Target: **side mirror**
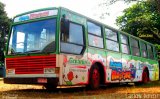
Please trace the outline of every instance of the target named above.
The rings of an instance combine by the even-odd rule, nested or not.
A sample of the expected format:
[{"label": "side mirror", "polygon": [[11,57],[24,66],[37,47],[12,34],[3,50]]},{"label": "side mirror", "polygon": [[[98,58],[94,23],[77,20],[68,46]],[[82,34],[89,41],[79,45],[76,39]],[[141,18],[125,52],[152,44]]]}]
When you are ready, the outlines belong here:
[{"label": "side mirror", "polygon": [[0,48],[0,62],[4,62],[4,55],[3,48]]},{"label": "side mirror", "polygon": [[69,38],[69,20],[65,18],[67,17],[64,15],[63,15],[61,19],[61,40],[63,41],[67,41],[67,38]]},{"label": "side mirror", "polygon": [[[4,47],[3,49],[4,45],[3,47],[4,44],[2,40],[0,40],[0,62],[3,62],[4,60],[4,51],[3,53]],[[0,37],[0,39],[1,39],[1,38]]]}]

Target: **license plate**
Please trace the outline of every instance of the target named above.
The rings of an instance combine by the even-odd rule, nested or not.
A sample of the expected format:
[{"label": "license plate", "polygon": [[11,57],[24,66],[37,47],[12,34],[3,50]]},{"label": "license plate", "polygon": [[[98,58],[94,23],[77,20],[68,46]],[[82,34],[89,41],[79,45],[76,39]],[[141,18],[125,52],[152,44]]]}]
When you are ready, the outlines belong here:
[{"label": "license plate", "polygon": [[38,83],[47,83],[47,79],[45,78],[39,78],[37,79]]}]

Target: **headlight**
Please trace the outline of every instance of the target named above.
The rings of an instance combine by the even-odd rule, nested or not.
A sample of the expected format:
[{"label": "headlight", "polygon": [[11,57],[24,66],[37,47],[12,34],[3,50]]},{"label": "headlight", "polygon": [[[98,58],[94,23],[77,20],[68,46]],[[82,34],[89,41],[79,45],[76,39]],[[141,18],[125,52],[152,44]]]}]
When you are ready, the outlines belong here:
[{"label": "headlight", "polygon": [[44,68],[44,74],[48,74],[55,73],[55,68]]},{"label": "headlight", "polygon": [[15,69],[7,69],[6,73],[7,71],[7,74],[15,74]]}]

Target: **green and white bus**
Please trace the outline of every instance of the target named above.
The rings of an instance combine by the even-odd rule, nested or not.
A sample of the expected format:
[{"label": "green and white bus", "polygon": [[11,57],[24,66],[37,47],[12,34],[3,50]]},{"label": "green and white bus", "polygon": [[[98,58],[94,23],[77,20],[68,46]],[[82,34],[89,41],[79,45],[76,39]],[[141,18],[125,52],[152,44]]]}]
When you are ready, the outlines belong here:
[{"label": "green and white bus", "polygon": [[109,26],[69,10],[65,8],[60,7],[58,8],[48,8],[44,9],[36,10],[18,15],[13,19],[13,23],[10,32],[9,38],[8,45],[5,57],[5,63],[6,75],[4,79],[4,83],[15,84],[39,84],[44,86],[47,88],[54,88],[57,86],[62,86],[67,85],[71,86],[78,85],[87,85],[94,89],[98,88],[101,84],[131,82],[141,82],[145,83],[149,81],[155,81],[159,79],[159,67],[158,63],[156,50],[154,45],[143,40],[133,36],[129,34],[115,29]]}]

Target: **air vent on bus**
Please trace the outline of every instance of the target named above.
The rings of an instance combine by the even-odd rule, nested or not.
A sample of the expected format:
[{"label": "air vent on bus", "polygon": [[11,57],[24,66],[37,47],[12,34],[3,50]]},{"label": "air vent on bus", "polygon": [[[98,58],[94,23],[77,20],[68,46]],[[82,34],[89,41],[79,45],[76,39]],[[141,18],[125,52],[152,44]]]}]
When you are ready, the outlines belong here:
[{"label": "air vent on bus", "polygon": [[11,58],[6,58],[6,65],[7,69],[15,69],[15,74],[43,74],[44,67],[45,68],[51,68],[56,67],[56,55],[52,55],[48,56],[30,56]]}]

